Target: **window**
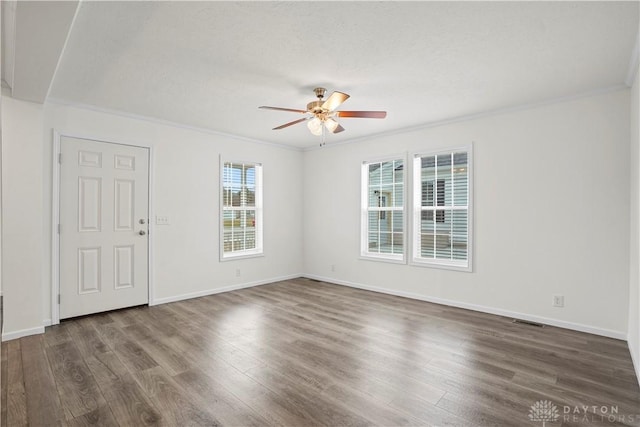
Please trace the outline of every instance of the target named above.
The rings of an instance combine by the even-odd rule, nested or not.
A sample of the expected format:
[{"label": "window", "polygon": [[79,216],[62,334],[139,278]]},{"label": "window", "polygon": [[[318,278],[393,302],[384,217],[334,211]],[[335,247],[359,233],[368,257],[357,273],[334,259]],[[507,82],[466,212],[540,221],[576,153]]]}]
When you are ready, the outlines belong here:
[{"label": "window", "polygon": [[404,261],[404,233],[405,227],[404,198],[404,159],[393,159],[384,161],[366,162],[362,164],[362,212],[361,255],[365,257],[369,257],[399,261]]},{"label": "window", "polygon": [[471,146],[452,151],[415,155],[413,163],[414,218],[413,249],[413,262],[423,264],[471,270],[471,172]]},{"label": "window", "polygon": [[262,253],[262,165],[253,163],[243,163],[223,162],[222,171],[222,222],[221,226],[222,242],[222,259],[244,256],[254,256]]}]

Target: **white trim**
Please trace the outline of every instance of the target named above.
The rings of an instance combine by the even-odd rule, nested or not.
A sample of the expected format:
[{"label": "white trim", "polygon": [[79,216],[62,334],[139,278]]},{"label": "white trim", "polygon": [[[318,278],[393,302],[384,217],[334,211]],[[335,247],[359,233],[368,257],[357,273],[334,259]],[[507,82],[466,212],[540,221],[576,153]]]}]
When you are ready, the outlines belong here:
[{"label": "white trim", "polygon": [[240,284],[224,286],[224,287],[178,295],[170,297],[159,298],[148,304],[151,306],[174,302],[222,293],[269,284],[281,281],[304,277],[302,274],[294,274],[261,280]]},{"label": "white trim", "polygon": [[405,151],[397,153],[388,155],[374,156],[363,159],[360,163],[363,165],[365,164],[383,162],[393,160],[404,159],[406,162],[407,152]]},{"label": "white trim", "polygon": [[630,354],[636,375],[636,379],[638,380],[639,386],[640,384],[640,361],[635,358],[634,354],[634,350],[631,348],[630,343],[629,335],[627,335],[626,340],[627,341]]},{"label": "white trim", "polygon": [[151,142],[137,141],[131,141],[118,138],[117,140],[114,139],[98,137],[93,134],[78,132],[74,132],[62,130],[54,129],[54,132],[56,132],[62,137],[67,137],[79,139],[84,139],[99,142],[129,146],[144,148],[151,148],[153,147]]},{"label": "white trim", "polygon": [[59,324],[60,320],[59,306],[57,296],[60,291],[59,274],[60,251],[59,242],[60,237],[58,233],[60,198],[60,165],[58,161],[61,150],[60,143],[62,137],[90,140],[96,142],[129,146],[148,149],[148,187],[149,191],[148,198],[148,257],[147,261],[148,269],[148,304],[153,301],[154,291],[154,254],[152,242],[155,231],[154,223],[155,213],[153,203],[153,197],[155,177],[155,160],[153,147],[149,144],[141,143],[119,142],[84,134],[60,131],[53,129],[52,158],[52,189],[51,234],[52,238],[51,251],[51,319],[44,319],[43,323],[49,322],[47,326]]},{"label": "white trim", "polygon": [[153,300],[155,293],[155,287],[152,285],[155,284],[155,263],[154,265],[155,254],[154,247],[156,226],[155,221],[155,217],[154,200],[153,196],[155,192],[155,152],[153,147],[149,145],[148,150],[148,219],[147,223],[148,227],[148,274],[147,278],[148,282],[148,298],[149,304]]},{"label": "white trim", "polygon": [[268,145],[283,149],[295,151],[311,151],[336,146],[402,134],[419,130],[442,126],[454,123],[468,121],[503,114],[536,108],[548,105],[572,101],[584,98],[625,90],[631,85],[624,84],[616,84],[571,95],[546,99],[541,101],[502,107],[486,111],[439,120],[364,136],[318,146],[314,144],[307,147],[298,147],[286,144],[270,142],[217,131],[212,129],[204,128],[152,117],[70,101],[54,98],[46,98],[45,103],[70,107],[92,111],[169,126],[177,128],[190,130],[206,134],[214,135],[262,145]]},{"label": "white trim", "polygon": [[623,340],[627,340],[627,333],[625,332],[601,328],[592,326],[539,316],[491,307],[457,301],[402,291],[361,284],[347,281],[310,274],[304,274],[303,277],[349,287],[423,301],[480,312],[501,316],[525,320],[552,326]]},{"label": "white trim", "polygon": [[63,46],[58,56],[55,69],[50,81],[48,89],[44,99],[48,99],[52,89],[53,83],[55,80],[57,74],[69,41],[75,22],[82,4],[83,0],[79,0],[76,6],[76,10],[69,26],[67,34],[64,41]]},{"label": "white trim", "polygon": [[207,128],[189,125],[176,122],[128,112],[100,107],[92,105],[80,103],[54,98],[47,98],[45,102],[51,104],[71,107],[81,109],[137,120],[144,121],[176,128],[189,130],[201,133],[223,137],[261,145],[267,145],[282,149],[297,151],[303,151],[302,148],[289,145],[260,140],[222,132]]},{"label": "white trim", "polygon": [[402,265],[407,265],[406,259],[394,258],[388,256],[384,256],[382,253],[381,256],[377,256],[374,254],[370,254],[368,255],[360,255],[357,259],[364,261],[383,262]]},{"label": "white trim", "polygon": [[44,319],[43,321],[43,325],[45,328],[51,326],[52,326],[52,321],[49,317],[49,319]]},{"label": "white trim", "polygon": [[[399,264],[406,264],[408,247],[406,236],[408,224],[407,202],[408,190],[407,192],[408,174],[409,170],[407,152],[403,152],[398,154],[374,157],[360,161],[361,172],[360,185],[361,196],[360,203],[360,251],[359,258],[363,260],[389,262]],[[368,187],[369,181],[368,166],[373,163],[381,163],[398,160],[402,160],[403,164],[403,172],[402,191],[403,203],[402,207],[391,206],[387,209],[375,208],[369,207],[369,202]],[[403,241],[402,254],[391,254],[368,252],[368,213],[372,212],[391,211],[397,212],[401,210],[403,221],[403,229],[402,233]]]},{"label": "white trim", "polygon": [[2,333],[2,342],[8,341],[28,336],[42,334],[46,331],[44,326],[39,326],[32,328],[19,330],[11,332]]},{"label": "white trim", "polygon": [[477,113],[469,114],[425,123],[413,126],[406,127],[350,139],[333,143],[329,143],[320,147],[315,146],[310,146],[302,149],[302,151],[310,151],[359,142],[370,142],[375,139],[403,134],[420,130],[443,126],[455,123],[468,121],[526,110],[533,109],[549,105],[557,104],[581,99],[620,91],[629,89],[626,84],[617,84],[610,86],[604,87],[572,95],[548,99],[536,102],[521,104],[498,108]]},{"label": "white trim", "polygon": [[633,49],[631,53],[627,75],[625,82],[628,87],[631,87],[637,77],[639,65],[640,65],[640,32],[639,30]]},{"label": "white trim", "polygon": [[[264,164],[261,162],[233,160],[225,159],[223,155],[219,155],[219,181],[218,185],[219,191],[219,207],[218,211],[219,215],[219,261],[223,262],[240,259],[263,257],[264,253],[263,239],[264,237],[264,219],[263,193],[264,189],[263,174]],[[255,222],[255,248],[238,251],[232,251],[225,255],[224,248],[224,163],[251,165],[255,166],[255,185],[256,189],[255,198],[255,206],[251,209],[247,210],[254,210]],[[237,210],[240,211],[248,209],[241,207],[232,207],[231,211]]]},{"label": "white trim", "polygon": [[59,157],[61,152],[60,141],[62,136],[55,128],[53,131],[52,154],[52,184],[51,225],[51,315],[50,324],[59,324],[59,307],[57,297],[60,288],[59,279],[59,261],[60,263],[58,225],[60,220],[59,216],[60,196],[60,170]]},{"label": "white trim", "polygon": [[265,257],[264,251],[246,250],[241,252],[233,252],[219,259],[220,262],[225,262],[237,260],[257,258]]},{"label": "white trim", "polygon": [[[413,196],[411,205],[412,225],[411,243],[409,261],[409,265],[416,266],[445,269],[466,272],[473,272],[473,263],[474,241],[473,237],[474,227],[474,212],[473,197],[474,173],[473,161],[474,157],[474,142],[467,145],[432,150],[424,152],[422,151],[411,153],[411,171]],[[467,153],[467,174],[468,178],[467,187],[468,191],[467,214],[467,259],[465,264],[455,260],[443,260],[422,258],[418,256],[419,252],[418,247],[419,243],[418,238],[418,234],[421,229],[421,215],[422,211],[421,190],[421,174],[420,170],[416,170],[417,159],[427,156],[435,156],[445,154],[451,154],[457,152],[463,152]],[[456,208],[452,206],[448,208]]]}]

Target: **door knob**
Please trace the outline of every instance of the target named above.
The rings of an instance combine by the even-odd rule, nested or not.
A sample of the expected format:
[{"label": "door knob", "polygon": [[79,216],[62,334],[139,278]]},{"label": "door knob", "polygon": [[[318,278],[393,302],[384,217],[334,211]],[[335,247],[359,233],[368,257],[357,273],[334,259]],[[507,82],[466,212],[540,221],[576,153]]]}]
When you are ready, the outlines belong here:
[{"label": "door knob", "polygon": [[140,230],[138,234],[143,236],[146,235],[146,231],[142,230]]}]

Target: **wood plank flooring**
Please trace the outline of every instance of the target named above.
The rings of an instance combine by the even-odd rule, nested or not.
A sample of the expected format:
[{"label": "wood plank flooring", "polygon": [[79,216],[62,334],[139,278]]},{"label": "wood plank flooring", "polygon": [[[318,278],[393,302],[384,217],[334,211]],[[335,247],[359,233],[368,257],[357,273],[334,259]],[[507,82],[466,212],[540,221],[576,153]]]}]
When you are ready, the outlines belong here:
[{"label": "wood plank flooring", "polygon": [[508,426],[543,425],[528,419],[532,405],[541,400],[549,400],[558,408],[559,418],[546,426],[640,426],[640,394],[626,342],[552,327],[541,328],[511,323],[511,319],[303,279],[296,279],[237,291],[152,307],[141,307],[70,320],[46,329],[45,334],[2,343],[2,426],[147,426],[363,426],[367,425]]}]

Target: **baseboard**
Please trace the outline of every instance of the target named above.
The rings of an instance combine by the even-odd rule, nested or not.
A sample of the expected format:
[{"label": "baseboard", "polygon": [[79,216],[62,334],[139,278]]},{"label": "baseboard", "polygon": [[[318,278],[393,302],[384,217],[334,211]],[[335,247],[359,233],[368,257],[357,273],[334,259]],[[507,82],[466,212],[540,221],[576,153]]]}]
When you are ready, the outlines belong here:
[{"label": "baseboard", "polygon": [[624,332],[595,327],[586,325],[533,315],[496,308],[473,304],[424,295],[361,284],[337,279],[310,274],[305,274],[303,277],[354,288],[418,300],[465,309],[507,317],[515,318],[567,329],[623,340],[627,341],[627,334]]},{"label": "baseboard", "polygon": [[[490,307],[423,295],[402,291],[388,289],[311,274],[295,274],[218,288],[156,299],[148,304],[151,306],[174,302],[231,291],[238,290],[301,277],[318,280],[339,285],[413,299],[507,317],[515,318],[582,332],[628,341],[626,333],[592,326],[522,313]],[[45,319],[41,327],[26,329],[2,334],[2,342],[36,334],[44,333],[44,328],[51,325],[51,319]],[[637,377],[640,379],[640,362],[634,358],[634,352],[630,351]]]},{"label": "baseboard", "polygon": [[632,361],[636,375],[636,379],[638,380],[639,386],[640,384],[640,360],[637,360],[636,355],[635,357],[634,349],[631,348],[630,343],[631,342],[627,337],[627,342],[629,345],[629,350]]},{"label": "baseboard", "polygon": [[44,333],[44,326],[40,326],[38,327],[32,328],[15,331],[12,332],[2,333],[2,342],[8,341],[28,336],[40,334]]},{"label": "baseboard", "polygon": [[162,298],[157,298],[150,302],[149,306],[157,305],[174,302],[216,294],[253,287],[296,278],[303,277],[303,274],[295,274],[245,283],[226,286],[219,288],[212,289]]}]

